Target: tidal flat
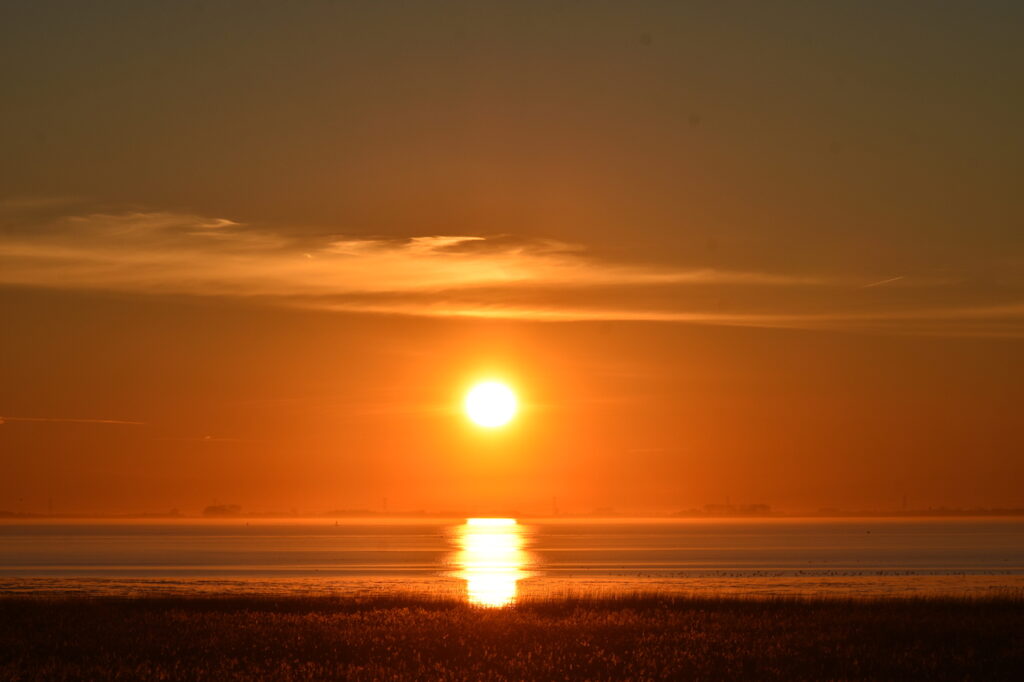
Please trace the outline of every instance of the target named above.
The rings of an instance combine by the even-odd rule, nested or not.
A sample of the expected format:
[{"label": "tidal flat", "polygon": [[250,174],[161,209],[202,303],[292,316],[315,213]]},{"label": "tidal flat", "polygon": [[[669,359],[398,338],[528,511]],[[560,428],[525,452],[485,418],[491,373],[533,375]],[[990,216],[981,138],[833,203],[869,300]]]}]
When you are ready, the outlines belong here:
[{"label": "tidal flat", "polygon": [[395,679],[562,680],[665,679],[864,680],[869,679],[1024,680],[1024,597],[1018,594],[979,598],[712,598],[638,594],[614,597],[565,596],[521,601],[505,608],[471,606],[457,600],[398,595],[367,597],[306,596],[94,597],[0,596],[0,680],[130,679],[247,680]]}]

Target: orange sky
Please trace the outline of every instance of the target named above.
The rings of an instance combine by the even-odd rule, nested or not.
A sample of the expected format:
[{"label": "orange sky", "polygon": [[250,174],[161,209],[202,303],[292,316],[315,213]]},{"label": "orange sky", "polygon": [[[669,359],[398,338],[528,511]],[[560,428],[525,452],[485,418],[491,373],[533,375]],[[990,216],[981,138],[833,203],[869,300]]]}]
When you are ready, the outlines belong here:
[{"label": "orange sky", "polygon": [[[264,510],[390,509],[550,511],[554,496],[562,510],[676,511],[716,503],[767,503],[784,510],[879,509],[938,506],[1023,506],[1024,303],[1023,96],[1018,3],[992,1],[957,9],[910,1],[892,9],[854,3],[782,4],[517,2],[359,3],[111,3],[101,6],[45,0],[0,8],[0,145],[0,510],[120,512],[200,509],[216,501]],[[457,410],[471,381],[502,376],[518,389],[524,410],[506,429],[482,433]]]}]

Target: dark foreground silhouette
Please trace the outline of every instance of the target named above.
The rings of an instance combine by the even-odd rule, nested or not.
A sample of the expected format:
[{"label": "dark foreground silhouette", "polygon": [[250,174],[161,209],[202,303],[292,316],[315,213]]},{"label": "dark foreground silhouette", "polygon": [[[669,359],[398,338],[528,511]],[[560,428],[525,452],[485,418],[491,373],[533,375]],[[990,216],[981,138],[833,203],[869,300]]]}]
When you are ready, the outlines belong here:
[{"label": "dark foreground silhouette", "polygon": [[0,679],[176,679],[215,680],[244,679],[514,679],[831,679],[1024,680],[1024,598],[804,599],[721,599],[638,596],[611,598],[561,598],[526,602],[503,609],[478,608],[451,601],[398,596],[368,598],[235,596],[221,597],[88,598],[0,597]]}]

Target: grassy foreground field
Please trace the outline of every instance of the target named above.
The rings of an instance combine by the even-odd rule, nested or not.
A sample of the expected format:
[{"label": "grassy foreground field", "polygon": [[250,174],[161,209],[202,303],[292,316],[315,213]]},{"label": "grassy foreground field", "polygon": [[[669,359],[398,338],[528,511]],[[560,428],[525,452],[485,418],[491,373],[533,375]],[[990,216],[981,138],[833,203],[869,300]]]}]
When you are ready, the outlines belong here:
[{"label": "grassy foreground field", "polygon": [[0,680],[167,679],[212,680],[247,679],[472,679],[476,680],[563,679],[842,679],[1024,680],[1024,598],[961,599],[793,600],[718,599],[641,596],[618,598],[566,598],[529,602],[503,609],[474,608],[460,603],[401,596],[369,598],[285,597],[89,598],[0,597]]}]

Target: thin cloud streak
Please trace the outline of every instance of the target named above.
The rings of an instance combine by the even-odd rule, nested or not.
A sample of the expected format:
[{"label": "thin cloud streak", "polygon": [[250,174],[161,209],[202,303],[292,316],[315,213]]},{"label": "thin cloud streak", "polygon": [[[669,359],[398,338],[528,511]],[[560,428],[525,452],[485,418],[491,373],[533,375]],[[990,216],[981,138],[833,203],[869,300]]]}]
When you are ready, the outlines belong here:
[{"label": "thin cloud streak", "polygon": [[22,417],[0,416],[0,424],[7,422],[35,422],[58,423],[76,423],[95,424],[118,425],[146,425],[146,422],[126,420],[106,419],[70,418],[46,417]]},{"label": "thin cloud streak", "polygon": [[831,331],[857,331],[950,336],[985,336],[1005,338],[1024,338],[1024,305],[990,306],[865,313],[726,313],[699,311],[675,311],[608,309],[573,309],[505,306],[462,306],[447,304],[405,306],[398,304],[333,303],[309,306],[333,311],[393,315],[425,315],[456,318],[502,319],[543,322],[650,322],[695,324],[700,325]]}]

